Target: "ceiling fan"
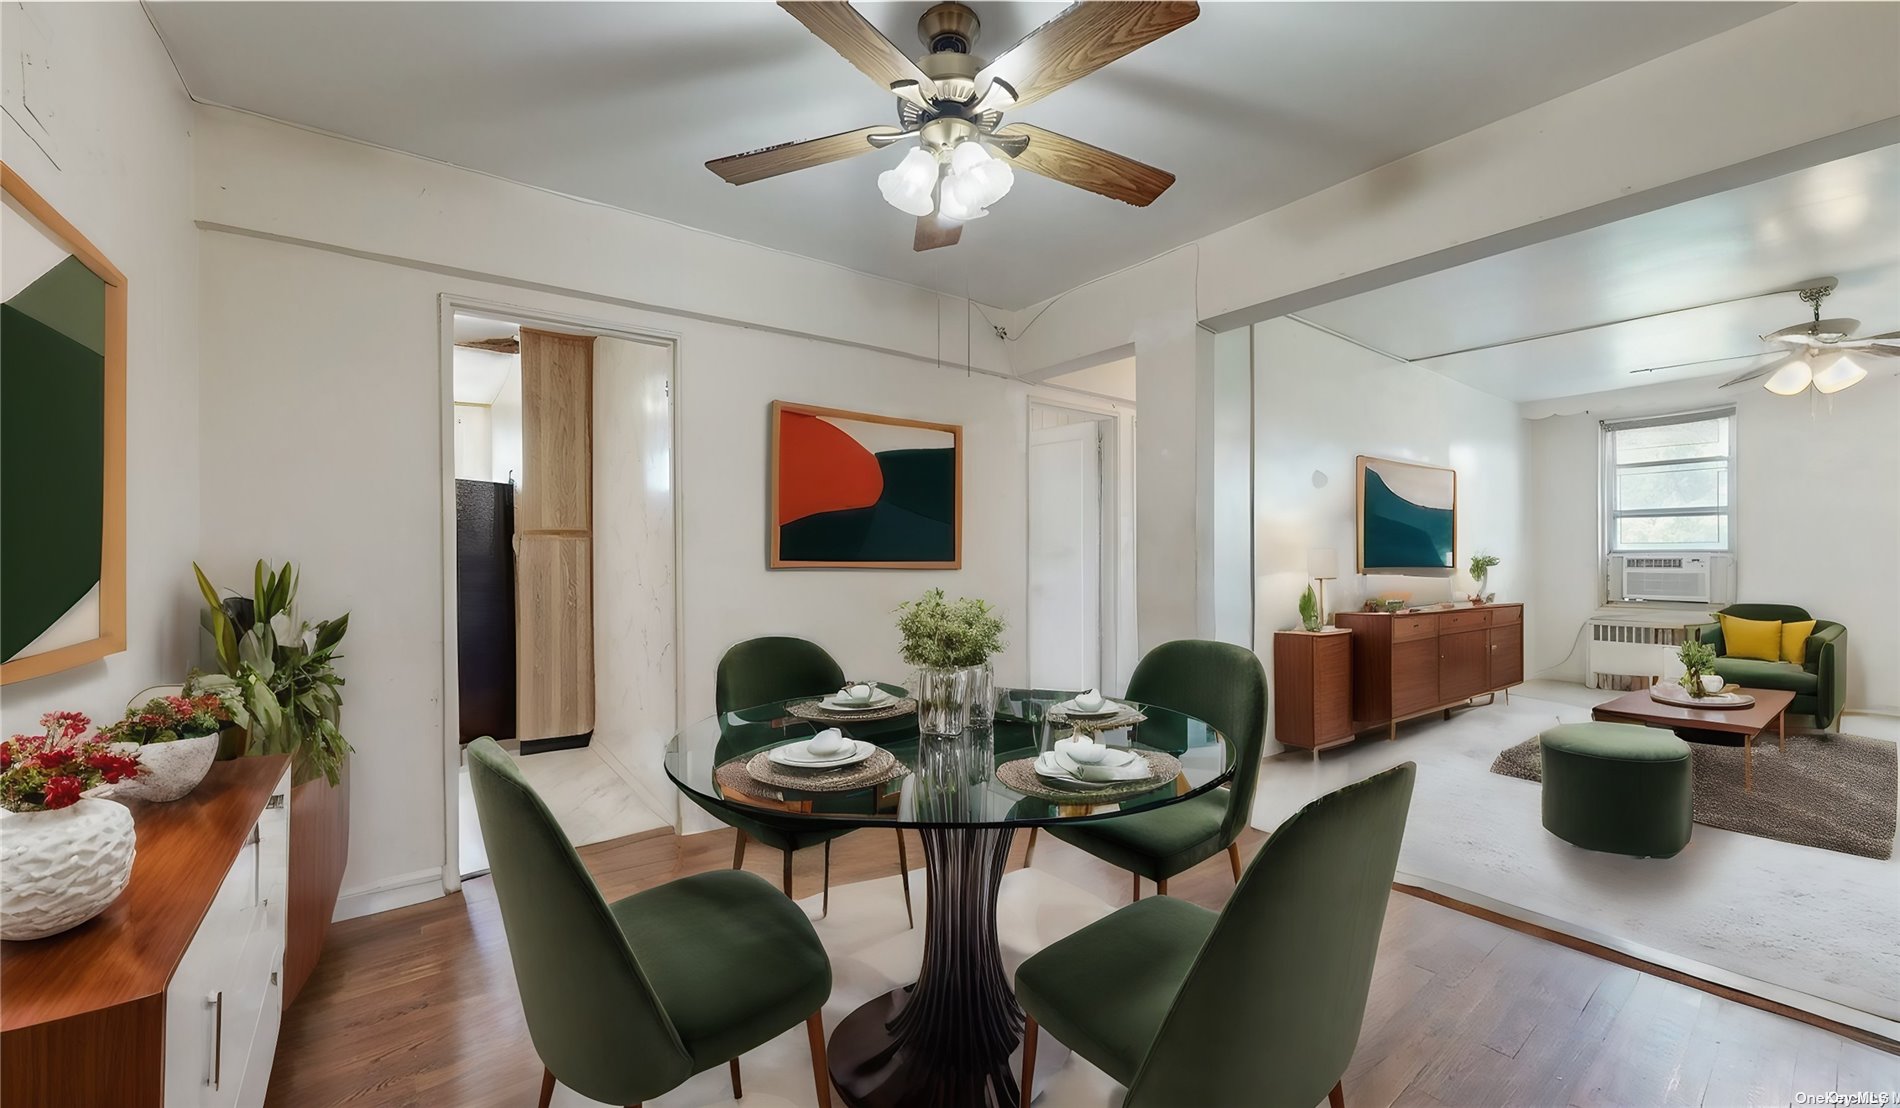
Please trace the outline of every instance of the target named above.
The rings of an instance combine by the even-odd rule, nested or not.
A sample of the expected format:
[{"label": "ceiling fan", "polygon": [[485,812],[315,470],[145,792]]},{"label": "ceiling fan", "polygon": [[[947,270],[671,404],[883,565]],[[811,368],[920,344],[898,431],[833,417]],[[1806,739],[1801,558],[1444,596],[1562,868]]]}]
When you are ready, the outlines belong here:
[{"label": "ceiling fan", "polygon": [[1777,395],[1795,396],[1811,387],[1824,394],[1832,394],[1856,384],[1869,374],[1863,362],[1870,359],[1900,358],[1900,330],[1858,338],[1850,337],[1861,322],[1850,318],[1821,319],[1821,302],[1836,288],[1837,280],[1831,277],[1815,281],[1797,291],[1802,302],[1812,305],[1813,319],[1760,336],[1764,342],[1777,342],[1793,349],[1786,356],[1723,383],[1724,388],[1767,376],[1764,387]]},{"label": "ceiling fan", "polygon": [[918,218],[913,249],[921,251],[957,244],[964,221],[979,218],[1010,189],[1015,167],[1137,206],[1147,206],[1175,181],[1173,174],[1028,123],[1002,124],[1003,114],[1042,98],[1196,19],[1197,2],[1077,2],[989,63],[972,53],[981,28],[977,13],[959,2],[936,3],[919,18],[918,33],[927,51],[913,62],[848,3],[823,0],[780,0],[782,8],[897,99],[897,126],[866,126],[813,140],[788,143],[706,162],[708,168],[735,186],[840,160],[914,139],[918,143],[895,167],[879,174],[879,188],[888,203]]}]

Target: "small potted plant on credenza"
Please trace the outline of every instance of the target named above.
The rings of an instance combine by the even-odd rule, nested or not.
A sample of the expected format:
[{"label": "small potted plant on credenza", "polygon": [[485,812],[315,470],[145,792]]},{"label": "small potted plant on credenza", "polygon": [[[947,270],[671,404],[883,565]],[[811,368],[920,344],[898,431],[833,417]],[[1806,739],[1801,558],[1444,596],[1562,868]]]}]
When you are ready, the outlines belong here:
[{"label": "small potted plant on credenza", "polygon": [[348,628],[349,614],[311,624],[296,615],[297,572],[289,562],[276,571],[261,559],[255,566],[252,596],[221,596],[200,567],[193,567],[207,606],[201,618],[214,643],[219,674],[194,675],[185,688],[188,695],[214,693],[241,705],[245,730],[244,754],[289,754],[292,761],[289,876],[283,992],[286,1008],[295,998],[317,963],[338,896],[349,846],[348,743],[339,729],[342,677],[334,668],[338,647]]},{"label": "small potted plant on credenza", "polygon": [[30,940],[54,935],[82,924],[107,908],[128,885],[135,853],[136,829],[129,809],[113,800],[88,794],[97,788],[136,780],[141,770],[136,754],[123,754],[92,732],[90,719],[77,712],[52,712],[41,716],[42,735],[17,735],[0,742],[0,872],[0,940]]}]

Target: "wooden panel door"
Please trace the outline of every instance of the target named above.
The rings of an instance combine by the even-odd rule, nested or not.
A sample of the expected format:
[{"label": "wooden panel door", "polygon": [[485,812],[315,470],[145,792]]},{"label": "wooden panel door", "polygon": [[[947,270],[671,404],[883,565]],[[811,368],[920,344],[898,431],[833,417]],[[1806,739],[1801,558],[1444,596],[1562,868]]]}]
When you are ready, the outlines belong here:
[{"label": "wooden panel door", "polygon": [[1322,743],[1349,738],[1353,733],[1352,706],[1352,656],[1350,635],[1338,634],[1325,636],[1315,643],[1314,708],[1313,722],[1315,738]]},{"label": "wooden panel door", "polygon": [[522,391],[522,472],[516,506],[517,533],[548,531],[583,533],[591,531],[592,407],[592,338],[522,329],[520,340],[520,368]]},{"label": "wooden panel door", "polygon": [[1433,637],[1394,643],[1391,648],[1391,717],[1397,718],[1433,707],[1440,702],[1440,674],[1439,639]]},{"label": "wooden panel door", "polygon": [[527,740],[574,736],[592,731],[594,722],[592,604],[592,546],[590,538],[544,534],[521,536],[517,556],[517,688],[520,737]]},{"label": "wooden panel door", "polygon": [[1439,693],[1441,702],[1449,702],[1474,696],[1489,689],[1489,631],[1481,626],[1471,629],[1442,634],[1438,641],[1441,655]]},{"label": "wooden panel door", "polygon": [[1523,679],[1523,643],[1521,622],[1502,625],[1495,625],[1488,631],[1489,645],[1489,688],[1496,689],[1521,683]]}]

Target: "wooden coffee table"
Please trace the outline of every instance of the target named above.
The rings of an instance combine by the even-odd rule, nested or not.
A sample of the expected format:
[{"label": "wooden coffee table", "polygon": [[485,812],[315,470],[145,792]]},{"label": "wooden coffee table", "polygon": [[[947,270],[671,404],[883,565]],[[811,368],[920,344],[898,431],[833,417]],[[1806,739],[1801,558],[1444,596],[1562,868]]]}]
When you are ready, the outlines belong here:
[{"label": "wooden coffee table", "polygon": [[1740,736],[1744,743],[1744,790],[1752,790],[1752,742],[1772,726],[1777,729],[1780,749],[1786,749],[1786,711],[1795,694],[1784,690],[1738,689],[1755,698],[1755,704],[1746,708],[1724,709],[1700,709],[1683,707],[1656,700],[1646,688],[1633,691],[1592,708],[1592,719],[1600,721],[1627,722],[1671,730],[1690,742],[1700,738],[1695,732]]}]

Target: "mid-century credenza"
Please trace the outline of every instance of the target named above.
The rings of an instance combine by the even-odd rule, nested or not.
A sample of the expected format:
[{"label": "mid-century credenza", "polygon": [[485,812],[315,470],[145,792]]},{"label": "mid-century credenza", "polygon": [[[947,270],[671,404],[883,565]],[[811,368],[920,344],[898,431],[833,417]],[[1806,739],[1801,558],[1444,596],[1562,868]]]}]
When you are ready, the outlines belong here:
[{"label": "mid-century credenza", "polygon": [[262,1106],[281,1018],[287,899],[290,777],[287,755],[219,761],[196,791],[171,803],[129,802],[138,835],[129,886],[101,915],[67,932],[37,940],[0,943],[0,1103],[38,1108],[107,1105],[117,1108],[213,1108]]},{"label": "mid-century credenza", "polygon": [[1353,726],[1356,733],[1384,727],[1389,738],[1396,736],[1396,723],[1461,705],[1476,697],[1504,690],[1523,681],[1523,606],[1519,604],[1485,604],[1387,612],[1337,612],[1334,624],[1350,630]]}]

